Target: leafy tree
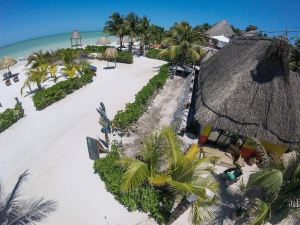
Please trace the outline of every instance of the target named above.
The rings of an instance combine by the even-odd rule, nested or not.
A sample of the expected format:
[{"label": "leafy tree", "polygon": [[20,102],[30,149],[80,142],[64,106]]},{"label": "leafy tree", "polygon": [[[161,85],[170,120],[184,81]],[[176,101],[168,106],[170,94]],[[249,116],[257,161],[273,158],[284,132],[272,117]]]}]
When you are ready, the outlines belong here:
[{"label": "leafy tree", "polygon": [[240,36],[241,36],[242,32],[239,28],[232,26],[232,30],[234,31],[235,35]]},{"label": "leafy tree", "polygon": [[128,158],[124,158],[119,162],[125,166],[126,170],[123,176],[122,187],[123,191],[131,191],[140,186],[146,184],[155,188],[167,190],[175,194],[181,201],[171,215],[168,224],[173,222],[187,209],[192,205],[192,212],[191,219],[193,224],[196,224],[211,217],[213,213],[208,210],[215,202],[218,196],[218,184],[210,174],[211,169],[209,163],[214,162],[216,158],[206,157],[199,158],[199,149],[197,145],[193,145],[184,155],[180,148],[180,144],[175,134],[171,128],[164,127],[161,132],[150,135],[146,140],[139,159]]},{"label": "leafy tree", "polygon": [[124,18],[124,17],[120,15],[121,14],[115,12],[110,16],[108,21],[105,24],[104,31],[110,33],[111,35],[115,35],[119,37],[120,47],[121,48],[122,48],[124,36],[128,34],[130,25]]},{"label": "leafy tree", "polygon": [[24,173],[19,176],[18,180],[13,189],[6,197],[4,194],[4,190],[0,184],[0,223],[1,225],[34,224],[43,221],[47,216],[49,214],[55,211],[57,206],[55,201],[49,200],[44,200],[43,198],[36,200],[25,200],[20,198],[21,196],[20,189],[23,182],[27,179],[28,173],[26,170]]},{"label": "leafy tree", "polygon": [[259,210],[256,211],[256,218],[262,223],[254,223],[257,224],[263,224],[271,219],[272,219],[276,222],[279,222],[286,218],[290,215],[296,215],[300,216],[299,210],[300,194],[300,154],[298,150],[294,156],[290,158],[285,162],[281,159],[277,158],[274,158],[267,167],[261,170],[250,175],[249,181],[247,187],[248,189],[259,188],[262,190],[262,196],[259,196],[261,202],[260,205]]}]

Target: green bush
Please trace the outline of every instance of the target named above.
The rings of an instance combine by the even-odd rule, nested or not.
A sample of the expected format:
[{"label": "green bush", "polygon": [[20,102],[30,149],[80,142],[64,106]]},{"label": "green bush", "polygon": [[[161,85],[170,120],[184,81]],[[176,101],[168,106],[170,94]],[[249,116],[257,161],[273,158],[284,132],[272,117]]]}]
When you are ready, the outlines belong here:
[{"label": "green bush", "polygon": [[150,216],[154,218],[159,224],[165,223],[169,217],[172,207],[174,203],[174,197],[160,191],[149,186],[140,187],[130,192],[122,192],[120,186],[121,188],[122,176],[125,170],[117,163],[120,158],[117,146],[113,145],[111,152],[108,153],[106,157],[95,161],[94,166],[95,173],[99,173],[98,174],[105,184],[108,191],[114,195],[114,198],[127,208],[130,211],[138,210],[146,213],[150,213]]},{"label": "green bush", "polygon": [[133,62],[133,54],[131,52],[121,51],[119,49],[118,54],[118,55],[116,59],[116,62],[121,63],[132,64]]},{"label": "green bush", "polygon": [[158,54],[162,51],[159,49],[149,49],[146,54],[145,56],[149,58],[156,59],[158,59]]},{"label": "green bush", "polygon": [[89,54],[90,53],[104,53],[105,51],[108,47],[109,46],[97,46],[89,45],[85,47],[84,52]]},{"label": "green bush", "polygon": [[2,132],[11,126],[24,116],[24,111],[21,104],[19,103],[17,103],[15,107],[16,108],[10,109],[12,108],[7,109],[2,113],[0,113],[0,133]]},{"label": "green bush", "polygon": [[135,101],[132,103],[126,104],[125,110],[118,111],[112,122],[113,124],[113,128],[117,130],[124,131],[128,128],[128,126],[137,121],[144,112],[146,111],[151,99],[152,99],[155,93],[158,89],[162,88],[164,84],[165,84],[168,77],[168,65],[164,65],[160,67],[160,72],[151,79],[146,86],[145,86],[137,93],[135,97]]},{"label": "green bush", "polygon": [[77,77],[67,79],[56,84],[49,88],[41,90],[34,94],[33,99],[34,104],[37,110],[41,110],[65,97],[67,95],[71,93],[85,85],[92,82],[93,80],[93,73],[87,73]]}]

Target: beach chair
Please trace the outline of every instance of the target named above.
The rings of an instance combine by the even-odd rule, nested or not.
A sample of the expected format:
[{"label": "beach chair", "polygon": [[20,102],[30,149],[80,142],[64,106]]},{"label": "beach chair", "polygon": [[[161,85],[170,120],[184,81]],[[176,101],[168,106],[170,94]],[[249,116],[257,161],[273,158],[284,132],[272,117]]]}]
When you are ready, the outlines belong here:
[{"label": "beach chair", "polygon": [[9,80],[8,78],[5,82],[6,86],[10,86],[11,84],[10,78]]},{"label": "beach chair", "polygon": [[18,74],[17,76],[16,74],[13,78],[13,80],[15,83],[19,82]]}]

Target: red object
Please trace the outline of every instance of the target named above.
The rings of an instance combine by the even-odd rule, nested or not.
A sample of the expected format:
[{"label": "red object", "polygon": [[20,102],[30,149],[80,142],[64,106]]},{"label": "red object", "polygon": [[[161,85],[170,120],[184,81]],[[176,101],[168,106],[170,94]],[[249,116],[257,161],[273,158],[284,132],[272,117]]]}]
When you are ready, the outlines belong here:
[{"label": "red object", "polygon": [[244,148],[239,149],[241,150],[241,157],[244,158],[250,158],[256,156],[256,150],[247,148],[242,147]]},{"label": "red object", "polygon": [[200,135],[199,140],[199,142],[197,143],[201,144],[205,144],[208,138],[207,136]]}]

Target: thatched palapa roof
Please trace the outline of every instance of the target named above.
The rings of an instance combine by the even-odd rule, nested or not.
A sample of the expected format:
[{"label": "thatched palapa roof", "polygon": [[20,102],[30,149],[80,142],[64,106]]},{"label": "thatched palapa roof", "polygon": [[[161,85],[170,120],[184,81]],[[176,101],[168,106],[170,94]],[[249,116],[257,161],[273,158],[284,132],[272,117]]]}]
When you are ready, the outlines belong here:
[{"label": "thatched palapa roof", "polygon": [[232,29],[231,25],[226,20],[222,20],[212,27],[207,31],[204,34],[211,37],[216,36],[222,36],[222,35],[228,38],[233,36],[234,35],[234,31]]},{"label": "thatched palapa roof", "polygon": [[80,34],[78,30],[74,30],[71,36],[72,39],[80,39],[81,38]]},{"label": "thatched palapa roof", "polygon": [[255,38],[233,38],[231,42],[204,63],[203,64],[199,75],[195,119],[202,125],[210,125],[217,128],[241,134],[250,137],[255,137],[261,140],[266,140],[276,144],[285,144],[290,147],[294,147],[300,143],[300,79],[299,74],[288,72],[288,60],[289,46],[286,40],[257,37]]},{"label": "thatched palapa roof", "polygon": [[16,64],[18,62],[15,59],[9,56],[4,56],[0,58],[0,70],[9,68],[10,67]]}]

